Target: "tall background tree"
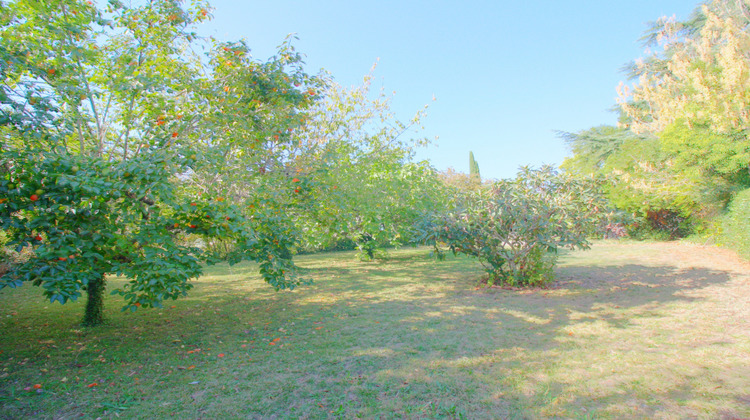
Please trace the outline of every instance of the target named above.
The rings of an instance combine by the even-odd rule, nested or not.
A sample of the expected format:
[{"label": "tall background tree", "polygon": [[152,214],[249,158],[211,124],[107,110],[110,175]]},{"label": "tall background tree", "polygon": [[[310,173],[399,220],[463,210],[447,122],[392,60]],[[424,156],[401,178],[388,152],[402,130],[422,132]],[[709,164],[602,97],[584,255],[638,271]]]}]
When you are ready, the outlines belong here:
[{"label": "tall background tree", "polygon": [[599,127],[573,134],[562,134],[575,154],[563,164],[569,170],[610,176],[609,195],[617,206],[634,214],[655,230],[666,230],[669,237],[682,236],[698,230],[712,230],[713,222],[736,193],[750,186],[750,142],[748,138],[750,117],[750,34],[748,30],[750,19],[747,2],[739,0],[714,0],[699,6],[690,18],[680,21],[670,18],[661,18],[652,24],[642,39],[650,53],[626,67],[633,83],[620,85],[618,105],[621,114],[619,127]]},{"label": "tall background tree", "polygon": [[658,136],[667,152],[675,157],[675,164],[685,166],[698,166],[709,175],[722,177],[744,183],[750,163],[750,144],[747,137],[750,120],[748,109],[750,94],[748,83],[750,75],[750,34],[747,29],[750,18],[745,0],[716,0],[700,6],[691,20],[685,22],[663,19],[652,29],[648,39],[652,48],[661,47],[649,60],[638,61],[632,70],[638,81],[630,87],[622,86],[620,104],[624,117],[624,125],[635,133]]},{"label": "tall background tree", "polygon": [[469,165],[470,173],[469,171],[470,176],[478,182],[481,183],[481,177],[478,163],[477,162],[474,157],[473,151],[469,151]]}]

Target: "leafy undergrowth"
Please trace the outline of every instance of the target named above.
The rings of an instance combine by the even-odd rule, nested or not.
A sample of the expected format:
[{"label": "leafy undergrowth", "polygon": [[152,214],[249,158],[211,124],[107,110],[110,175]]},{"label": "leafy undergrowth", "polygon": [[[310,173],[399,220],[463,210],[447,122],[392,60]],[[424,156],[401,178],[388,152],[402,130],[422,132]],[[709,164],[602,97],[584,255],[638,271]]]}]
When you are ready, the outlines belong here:
[{"label": "leafy undergrowth", "polygon": [[462,258],[433,262],[425,249],[394,251],[386,262],[360,262],[349,252],[302,256],[297,261],[317,283],[291,292],[274,292],[259,279],[252,265],[212,267],[186,298],[159,309],[123,313],[115,296],[106,302],[109,325],[88,330],[75,326],[82,313],[82,303],[63,306],[46,303],[35,288],[0,291],[0,418],[165,418],[550,418],[740,418],[750,416],[750,267],[725,250],[681,243],[600,243],[589,251],[563,254],[557,282],[547,289],[517,290],[477,287],[483,272],[475,262]]}]

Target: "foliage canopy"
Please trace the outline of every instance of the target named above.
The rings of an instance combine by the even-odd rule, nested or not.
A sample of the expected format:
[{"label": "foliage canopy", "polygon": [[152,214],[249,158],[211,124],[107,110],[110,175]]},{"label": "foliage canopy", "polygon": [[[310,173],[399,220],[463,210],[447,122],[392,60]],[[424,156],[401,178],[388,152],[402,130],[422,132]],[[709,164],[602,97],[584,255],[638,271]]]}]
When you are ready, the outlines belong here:
[{"label": "foliage canopy", "polygon": [[439,256],[445,247],[454,253],[460,253],[476,257],[485,268],[489,276],[489,284],[501,283],[511,285],[544,285],[552,280],[556,253],[559,248],[589,248],[588,239],[598,228],[605,212],[606,201],[600,193],[598,182],[592,178],[582,178],[560,173],[549,165],[538,169],[522,168],[515,179],[499,181],[471,192],[457,195],[449,211],[432,213],[420,227],[425,242],[433,243]]},{"label": "foliage canopy", "polygon": [[[244,42],[228,43],[197,39],[191,27],[209,17],[209,4],[199,1],[184,9],[176,1],[160,0],[129,6],[115,0],[100,11],[93,2],[70,0],[43,2],[23,1],[0,2],[2,10],[0,59],[4,62],[0,93],[0,202],[0,224],[19,251],[28,250],[27,259],[2,275],[0,286],[18,287],[26,281],[42,287],[49,300],[65,303],[87,293],[88,299],[84,323],[94,325],[103,322],[101,303],[107,274],[125,275],[131,282],[115,292],[124,296],[127,308],[160,306],[163,300],[177,298],[190,288],[189,280],[201,274],[201,264],[215,262],[217,258],[192,244],[197,237],[231,239],[237,244],[228,261],[258,260],[263,278],[277,289],[292,288],[300,283],[289,250],[294,241],[293,227],[274,205],[293,195],[293,182],[286,170],[295,139],[289,134],[304,122],[304,111],[317,99],[320,80],[303,73],[300,56],[287,41],[268,62],[253,61]],[[205,60],[194,52],[199,46],[209,49]]]}]

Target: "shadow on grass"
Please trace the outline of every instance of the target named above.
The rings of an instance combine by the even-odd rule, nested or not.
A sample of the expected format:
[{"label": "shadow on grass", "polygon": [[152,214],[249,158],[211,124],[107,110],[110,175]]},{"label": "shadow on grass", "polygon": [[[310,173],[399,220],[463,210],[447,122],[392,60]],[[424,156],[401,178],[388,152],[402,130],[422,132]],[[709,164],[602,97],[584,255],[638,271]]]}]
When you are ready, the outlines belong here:
[{"label": "shadow on grass", "polygon": [[[629,265],[600,268],[570,267],[560,270],[560,279],[551,289],[523,290],[483,289],[472,292],[467,288],[471,281],[459,280],[435,293],[423,269],[401,268],[394,272],[377,267],[369,269],[365,280],[347,279],[348,290],[382,290],[384,282],[397,291],[394,295],[347,311],[347,317],[380,315],[387,320],[387,334],[359,337],[355,345],[347,350],[351,355],[340,360],[344,371],[358,377],[389,378],[391,383],[405,384],[392,390],[421,407],[434,406],[438,401],[451,407],[465,406],[465,414],[474,415],[522,417],[585,415],[591,405],[603,415],[649,417],[658,412],[678,413],[691,398],[705,391],[680,382],[650,383],[633,379],[632,374],[643,375],[669,366],[667,357],[670,347],[679,352],[682,343],[664,341],[682,336],[681,327],[672,308],[706,300],[689,292],[726,284],[731,278],[726,272],[704,269],[679,270],[672,267]],[[397,400],[388,400],[394,413],[410,413],[409,408]],[[552,374],[558,370],[554,358],[564,357],[559,366],[569,365],[573,373]],[[643,326],[644,320],[673,324],[662,326],[662,331]],[[342,326],[338,334],[358,336],[357,328]],[[630,354],[623,372],[617,365],[617,357]],[[639,359],[635,354],[641,351],[663,356]],[[586,371],[596,362],[602,363],[597,374]],[[587,381],[588,390],[577,387],[578,381]],[[735,364],[729,369],[741,369],[743,365]],[[382,390],[378,400],[390,391]],[[551,404],[554,409],[538,410]],[[595,346],[598,354],[588,353]],[[577,397],[583,391],[588,397]]]},{"label": "shadow on grass", "polygon": [[[728,272],[703,268],[679,269],[669,265],[647,266],[631,263],[614,266],[581,267],[570,263],[558,270],[558,281],[548,289],[518,290],[475,288],[483,274],[477,264],[461,257],[438,263],[425,256],[425,250],[394,252],[388,261],[365,263],[354,261],[349,254],[300,257],[299,264],[317,283],[290,293],[276,293],[258,281],[253,265],[211,268],[211,277],[198,282],[195,290],[171,312],[168,307],[157,317],[152,310],[125,318],[113,315],[114,323],[98,332],[81,332],[75,337],[53,336],[60,346],[86,347],[75,354],[59,356],[58,376],[107,376],[119,381],[115,368],[155,384],[150,387],[114,387],[110,396],[99,395],[98,406],[128,398],[134,410],[181,417],[320,418],[333,417],[400,418],[622,418],[747,416],[748,370],[744,344],[724,329],[725,319],[717,307],[726,297],[706,292],[724,288],[733,280]],[[16,342],[17,359],[0,352],[4,367],[17,370],[23,358],[38,371],[45,361],[33,359],[52,349],[46,344],[23,349]],[[120,359],[115,367],[96,363],[99,348]],[[61,403],[48,405],[63,415],[81,412],[96,414],[92,407],[60,409]],[[11,341],[33,336],[32,332],[22,335],[1,326]],[[36,407],[30,403],[10,414],[30,414]],[[198,371],[206,372],[198,384],[186,386]],[[8,387],[0,385],[0,397],[8,398]],[[35,335],[38,343],[49,339]],[[16,377],[16,387],[25,383]]]},{"label": "shadow on grass", "polygon": [[[497,288],[474,288],[482,274],[473,263],[436,263],[422,257],[408,256],[383,262],[348,264],[347,268],[318,266],[307,271],[318,280],[319,292],[286,302],[294,309],[326,321],[327,338],[301,334],[302,343],[323,353],[293,375],[297,381],[321,383],[337,398],[326,397],[326,406],[343,408],[345,414],[435,416],[461,412],[471,418],[585,416],[592,411],[598,415],[649,417],[667,412],[693,414],[685,405],[704,390],[689,381],[683,385],[680,374],[663,382],[642,380],[655,370],[670,366],[668,353],[681,350],[686,343],[669,341],[682,335],[675,309],[707,299],[690,293],[731,281],[727,272],[699,268],[686,270],[630,264],[614,267],[565,267],[559,270],[559,279],[550,289],[508,290]],[[293,391],[288,402],[303,411],[313,396]],[[677,365],[686,362],[677,357]]]}]

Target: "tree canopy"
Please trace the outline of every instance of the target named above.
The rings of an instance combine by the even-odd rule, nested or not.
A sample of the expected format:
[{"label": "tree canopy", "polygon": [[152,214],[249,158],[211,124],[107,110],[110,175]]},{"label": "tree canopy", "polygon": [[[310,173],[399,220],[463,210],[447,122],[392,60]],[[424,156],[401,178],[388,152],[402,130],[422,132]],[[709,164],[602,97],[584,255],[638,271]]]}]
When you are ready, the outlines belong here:
[{"label": "tree canopy", "polygon": [[653,23],[642,39],[651,53],[626,67],[633,83],[619,85],[619,127],[596,127],[576,133],[560,133],[574,154],[562,166],[568,170],[585,174],[595,173],[609,178],[608,192],[615,205],[645,219],[653,226],[663,226],[664,214],[676,222],[668,229],[683,235],[710,219],[724,208],[735,192],[750,186],[750,150],[748,110],[750,106],[750,33],[747,28],[750,20],[746,2],[739,0],[714,0],[698,7],[689,19],[680,22],[672,18],[662,18]]},{"label": "tree canopy", "polygon": [[226,42],[196,36],[195,26],[211,17],[211,6],[200,0],[185,6],[177,0],[158,0],[128,4],[112,0],[101,10],[94,2],[77,0],[0,2],[0,58],[4,62],[0,92],[0,225],[23,258],[0,277],[0,287],[18,287],[27,282],[42,287],[49,300],[64,303],[86,294],[88,301],[84,322],[91,325],[102,323],[102,298],[108,274],[129,278],[125,286],[112,291],[125,297],[125,309],[160,306],[164,300],[184,295],[205,264],[256,260],[263,279],[277,289],[291,289],[304,282],[291,259],[296,251],[320,249],[344,238],[357,243],[370,258],[376,246],[415,242],[411,227],[422,210],[434,204],[441,195],[433,167],[425,162],[415,162],[413,149],[427,140],[412,137],[424,111],[403,122],[391,114],[388,97],[370,95],[371,74],[360,88],[344,89],[326,74],[308,75],[290,37],[279,46],[276,55],[263,62],[252,57],[246,41]]},{"label": "tree canopy", "polygon": [[[263,278],[277,289],[292,288],[300,283],[288,249],[294,244],[293,227],[276,205],[293,197],[294,183],[288,167],[297,141],[291,134],[304,123],[304,113],[316,100],[321,81],[303,72],[301,58],[287,41],[280,46],[278,55],[263,63],[252,59],[244,42],[225,43],[197,38],[191,28],[210,16],[208,3],[195,2],[187,9],[170,0],[152,1],[133,6],[111,1],[102,11],[92,2],[63,0],[54,2],[17,1],[1,4],[0,38],[2,42],[3,82],[0,86],[0,131],[3,141],[0,159],[0,222],[18,251],[30,250],[21,264],[16,264],[2,276],[0,286],[18,287],[27,281],[42,287],[49,300],[64,303],[87,293],[86,324],[102,323],[101,306],[106,274],[124,275],[131,281],[113,292],[124,296],[127,308],[160,306],[163,300],[177,298],[190,288],[189,280],[201,274],[201,264],[218,261],[212,254],[194,245],[198,237],[231,239],[236,245],[228,259],[231,263],[246,259],[257,260]],[[209,51],[204,58],[197,54],[198,47]]]}]

